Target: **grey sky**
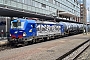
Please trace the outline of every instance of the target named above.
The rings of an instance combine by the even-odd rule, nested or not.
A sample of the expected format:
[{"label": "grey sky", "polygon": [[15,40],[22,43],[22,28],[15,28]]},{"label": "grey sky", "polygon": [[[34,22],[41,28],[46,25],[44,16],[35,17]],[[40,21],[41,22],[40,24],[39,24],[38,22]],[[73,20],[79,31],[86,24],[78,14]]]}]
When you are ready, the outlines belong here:
[{"label": "grey sky", "polygon": [[90,0],[86,0],[87,9],[89,7],[90,10]]},{"label": "grey sky", "polygon": [[[90,9],[90,0],[86,0],[87,10],[89,7],[89,11]],[[90,10],[89,12],[88,10],[87,17],[87,22],[90,22],[90,17],[89,19],[90,15]]]}]

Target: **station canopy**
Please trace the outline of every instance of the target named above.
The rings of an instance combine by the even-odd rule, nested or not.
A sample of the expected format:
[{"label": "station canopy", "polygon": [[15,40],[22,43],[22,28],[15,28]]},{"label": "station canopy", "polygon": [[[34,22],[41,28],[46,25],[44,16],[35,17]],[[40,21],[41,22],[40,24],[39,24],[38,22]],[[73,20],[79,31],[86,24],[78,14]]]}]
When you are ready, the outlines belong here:
[{"label": "station canopy", "polygon": [[77,17],[75,15],[69,12],[61,12],[58,14],[66,16]]}]

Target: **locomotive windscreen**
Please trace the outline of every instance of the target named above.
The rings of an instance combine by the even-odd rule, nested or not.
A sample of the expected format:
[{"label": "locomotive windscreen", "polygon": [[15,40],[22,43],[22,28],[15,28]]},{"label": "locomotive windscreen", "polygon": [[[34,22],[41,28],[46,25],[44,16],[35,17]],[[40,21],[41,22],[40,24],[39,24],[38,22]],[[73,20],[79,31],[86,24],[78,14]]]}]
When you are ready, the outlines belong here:
[{"label": "locomotive windscreen", "polygon": [[17,29],[22,28],[23,28],[24,24],[24,22],[13,22],[12,20],[11,25],[12,30],[14,28],[19,28]]},{"label": "locomotive windscreen", "polygon": [[21,26],[21,22],[12,22],[13,27],[16,27]]}]

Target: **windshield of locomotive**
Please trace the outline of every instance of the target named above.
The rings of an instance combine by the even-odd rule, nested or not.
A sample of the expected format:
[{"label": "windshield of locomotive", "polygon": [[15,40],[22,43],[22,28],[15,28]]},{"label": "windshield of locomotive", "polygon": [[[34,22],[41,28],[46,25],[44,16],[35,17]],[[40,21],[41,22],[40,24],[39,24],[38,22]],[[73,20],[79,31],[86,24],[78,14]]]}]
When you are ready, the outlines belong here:
[{"label": "windshield of locomotive", "polygon": [[11,22],[11,29],[15,28],[22,29],[24,26],[24,22]]}]

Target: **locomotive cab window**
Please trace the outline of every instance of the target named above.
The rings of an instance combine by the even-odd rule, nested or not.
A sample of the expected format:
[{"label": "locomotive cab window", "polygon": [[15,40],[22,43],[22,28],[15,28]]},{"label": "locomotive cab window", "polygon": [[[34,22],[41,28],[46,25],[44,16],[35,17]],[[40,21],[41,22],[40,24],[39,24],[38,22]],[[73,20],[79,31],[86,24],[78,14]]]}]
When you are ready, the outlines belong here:
[{"label": "locomotive cab window", "polygon": [[24,24],[24,22],[15,22],[11,21],[11,28],[23,28]]},{"label": "locomotive cab window", "polygon": [[12,22],[13,27],[17,27],[17,22]]},{"label": "locomotive cab window", "polygon": [[21,26],[21,22],[12,22],[13,27],[16,27]]}]

